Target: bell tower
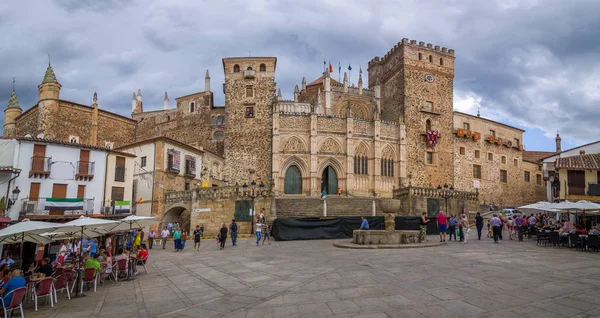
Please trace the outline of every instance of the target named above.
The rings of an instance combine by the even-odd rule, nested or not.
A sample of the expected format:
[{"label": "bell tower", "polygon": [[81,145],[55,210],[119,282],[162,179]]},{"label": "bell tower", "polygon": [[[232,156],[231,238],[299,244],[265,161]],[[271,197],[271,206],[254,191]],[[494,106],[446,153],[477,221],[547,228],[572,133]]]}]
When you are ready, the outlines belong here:
[{"label": "bell tower", "polygon": [[13,80],[13,88],[7,107],[4,111],[4,124],[3,135],[6,137],[17,137],[16,124],[16,118],[23,112],[19,105],[16,93],[14,87],[14,78]]},{"label": "bell tower", "polygon": [[223,64],[225,79],[223,86],[225,97],[225,180],[231,184],[239,184],[248,183],[248,169],[254,170],[256,183],[260,181],[266,184],[270,183],[272,160],[272,115],[273,105],[276,101],[275,93],[276,89],[275,77],[276,57],[234,57],[223,59]]},{"label": "bell tower", "polygon": [[49,63],[42,82],[38,87],[38,114],[39,118],[38,123],[38,131],[43,133],[48,136],[54,134],[54,118],[57,114],[59,110],[59,103],[61,84],[58,82],[53,69]]}]

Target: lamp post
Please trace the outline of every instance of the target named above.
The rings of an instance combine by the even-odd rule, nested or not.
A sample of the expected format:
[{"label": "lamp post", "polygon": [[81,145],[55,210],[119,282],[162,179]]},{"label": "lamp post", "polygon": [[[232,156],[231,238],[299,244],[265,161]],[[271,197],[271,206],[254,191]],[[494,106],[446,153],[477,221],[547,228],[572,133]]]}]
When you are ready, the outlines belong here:
[{"label": "lamp post", "polygon": [[251,198],[252,202],[252,206],[251,229],[251,235],[255,234],[254,233],[254,226],[255,206],[255,198],[257,198],[261,196],[264,196],[265,186],[262,182],[262,180],[258,187],[258,191],[256,191],[256,186],[257,184],[253,179],[250,184],[250,190],[246,183],[245,182],[242,186],[243,192],[242,192],[244,197],[248,197]]},{"label": "lamp post", "polygon": [[439,196],[445,199],[445,212],[448,216],[448,207],[447,200],[452,197],[453,197],[454,189],[455,188],[451,185],[449,188],[447,184],[444,184],[444,186],[438,185],[437,189],[438,191]]},{"label": "lamp post", "polygon": [[8,200],[7,205],[7,212],[16,202],[20,193],[20,190],[17,185],[14,190],[12,192],[11,196]]}]

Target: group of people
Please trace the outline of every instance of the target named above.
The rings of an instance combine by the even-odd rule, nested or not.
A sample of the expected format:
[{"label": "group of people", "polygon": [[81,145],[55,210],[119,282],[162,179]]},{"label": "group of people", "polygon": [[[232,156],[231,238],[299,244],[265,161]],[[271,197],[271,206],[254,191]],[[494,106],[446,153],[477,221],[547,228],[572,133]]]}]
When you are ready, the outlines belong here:
[{"label": "group of people", "polygon": [[[457,217],[453,215],[448,216],[441,210],[436,217],[436,221],[440,238],[440,242],[446,242],[446,236],[448,233],[448,241],[452,241],[452,236],[456,242],[457,240],[457,235],[460,243],[466,243],[471,230],[471,225],[465,213]],[[421,217],[421,241],[426,241],[426,226],[429,221],[426,217],[426,212]],[[476,226],[478,230],[478,237],[480,240],[481,234],[481,229],[479,226],[481,216],[478,212],[476,219]]]},{"label": "group of people", "polygon": [[[224,249],[228,234],[230,235],[232,242],[232,247],[237,245],[238,230],[238,226],[234,218],[229,226],[229,228],[224,222],[222,225],[217,236],[217,241],[220,245],[220,250]],[[256,245],[258,246],[261,240],[264,246],[266,240],[270,246],[271,245],[270,238],[270,228],[268,223],[266,222],[264,214],[264,207],[261,212],[257,218],[256,227]]]}]

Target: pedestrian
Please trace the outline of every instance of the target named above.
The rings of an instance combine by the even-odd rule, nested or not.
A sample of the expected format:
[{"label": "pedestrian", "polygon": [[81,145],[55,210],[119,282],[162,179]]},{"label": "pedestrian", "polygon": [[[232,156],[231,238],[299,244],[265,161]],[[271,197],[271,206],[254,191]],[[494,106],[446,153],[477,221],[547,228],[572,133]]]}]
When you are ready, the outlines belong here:
[{"label": "pedestrian", "polygon": [[168,227],[164,227],[164,229],[161,233],[162,246],[164,250],[166,248],[166,244],[168,237],[170,233],[170,230],[169,232]]},{"label": "pedestrian", "polygon": [[478,236],[478,240],[482,240],[481,239],[483,224],[483,218],[480,213],[481,212],[477,212],[477,215],[475,219],[476,223],[477,232]]},{"label": "pedestrian", "polygon": [[232,222],[229,227],[231,239],[232,241],[232,246],[236,246],[238,233],[238,226],[235,221],[235,219],[232,219]]},{"label": "pedestrian", "polygon": [[514,232],[514,221],[511,216],[509,216],[507,222],[507,227],[509,234],[509,240],[513,240]]},{"label": "pedestrian", "polygon": [[180,245],[180,250],[184,251],[182,250],[184,249],[187,238],[187,232],[184,230],[182,230]]},{"label": "pedestrian", "polygon": [[220,249],[223,250],[225,246],[228,230],[225,223],[222,223],[222,227],[221,227],[219,235],[220,237]]},{"label": "pedestrian", "polygon": [[422,242],[427,242],[426,233],[427,235],[427,223],[429,223],[430,219],[429,221],[426,217],[426,212],[423,212],[421,217],[420,220],[420,236],[419,241]]},{"label": "pedestrian", "polygon": [[148,243],[149,249],[152,249],[155,237],[156,237],[154,230],[150,230],[148,237]]},{"label": "pedestrian", "polygon": [[260,241],[262,237],[262,228],[263,224],[261,222],[257,222],[256,227],[256,236],[257,240],[256,241],[256,245],[258,246]]},{"label": "pedestrian", "polygon": [[523,241],[523,231],[524,219],[519,215],[517,215],[515,219],[515,224],[517,232],[517,236],[519,241]]},{"label": "pedestrian", "polygon": [[137,231],[135,234],[135,238],[133,244],[134,249],[138,249],[141,242],[141,231]]},{"label": "pedestrian", "polygon": [[341,196],[342,192],[342,189],[340,188],[339,187],[337,192],[338,196]]},{"label": "pedestrian", "polygon": [[90,246],[90,250],[89,248],[90,255],[93,259],[97,254],[98,248],[98,240],[95,238],[91,241]]},{"label": "pedestrian", "polygon": [[498,214],[498,217],[501,223],[500,229],[499,232],[499,239],[502,240],[503,238],[502,233],[504,228],[505,222],[503,219],[501,214]]},{"label": "pedestrian", "polygon": [[264,216],[265,208],[262,208],[259,216],[259,222],[261,223],[265,223],[265,218]]},{"label": "pedestrian", "polygon": [[61,242],[60,244],[59,257],[59,264],[62,265],[68,254],[68,251],[67,246],[65,243],[69,241],[65,240],[65,242]]},{"label": "pedestrian", "polygon": [[361,224],[359,230],[367,230],[369,229],[369,225],[368,221],[363,217],[365,216],[361,216]]},{"label": "pedestrian", "polygon": [[459,242],[461,242],[461,244],[464,240],[463,221],[463,220],[460,215],[459,215],[457,219],[458,230],[459,234]]},{"label": "pedestrian", "polygon": [[268,223],[265,223],[263,227],[263,240],[262,245],[264,245],[266,239],[268,241],[268,245],[271,245],[270,240],[270,236],[269,231],[270,229]]},{"label": "pedestrian", "polygon": [[201,233],[200,226],[196,224],[196,228],[193,232],[194,238],[194,250],[197,251],[200,249],[201,241]]},{"label": "pedestrian", "polygon": [[464,213],[461,218],[462,232],[464,232],[460,235],[463,237],[463,242],[461,243],[466,244],[467,242],[467,240],[471,230],[470,227],[470,225],[467,217]]},{"label": "pedestrian", "polygon": [[436,221],[440,238],[440,242],[445,242],[446,240],[447,220],[447,218],[443,211],[439,211],[438,216],[437,214]]},{"label": "pedestrian", "polygon": [[448,219],[449,231],[449,240],[447,241],[451,241],[453,236],[454,236],[454,240],[457,241],[456,230],[456,223],[457,221],[455,216],[454,215],[450,215],[452,216]]},{"label": "pedestrian", "polygon": [[493,216],[490,220],[490,224],[492,228],[494,241],[496,243],[498,243],[500,228],[501,230],[501,222],[499,218],[498,218],[496,214],[493,214]]},{"label": "pedestrian", "polygon": [[179,228],[175,228],[175,230],[173,234],[174,244],[175,250],[176,252],[180,250],[181,238],[181,231]]},{"label": "pedestrian", "polygon": [[536,233],[535,232],[537,219],[536,218],[532,213],[528,220],[529,228],[528,238],[531,239],[532,234]]}]

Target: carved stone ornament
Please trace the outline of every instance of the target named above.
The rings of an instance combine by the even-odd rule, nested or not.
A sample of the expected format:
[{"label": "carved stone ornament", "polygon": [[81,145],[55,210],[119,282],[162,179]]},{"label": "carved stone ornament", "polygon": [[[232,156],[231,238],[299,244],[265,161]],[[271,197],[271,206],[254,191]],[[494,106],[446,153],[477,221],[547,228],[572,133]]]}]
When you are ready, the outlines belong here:
[{"label": "carved stone ornament", "polygon": [[304,152],[305,150],[305,146],[303,142],[300,138],[294,136],[289,138],[288,138],[285,143],[283,149],[284,152]]},{"label": "carved stone ornament", "polygon": [[336,142],[332,139],[328,139],[326,140],[325,140],[320,148],[319,152],[322,153],[341,153],[341,151],[340,147],[337,142]]}]

